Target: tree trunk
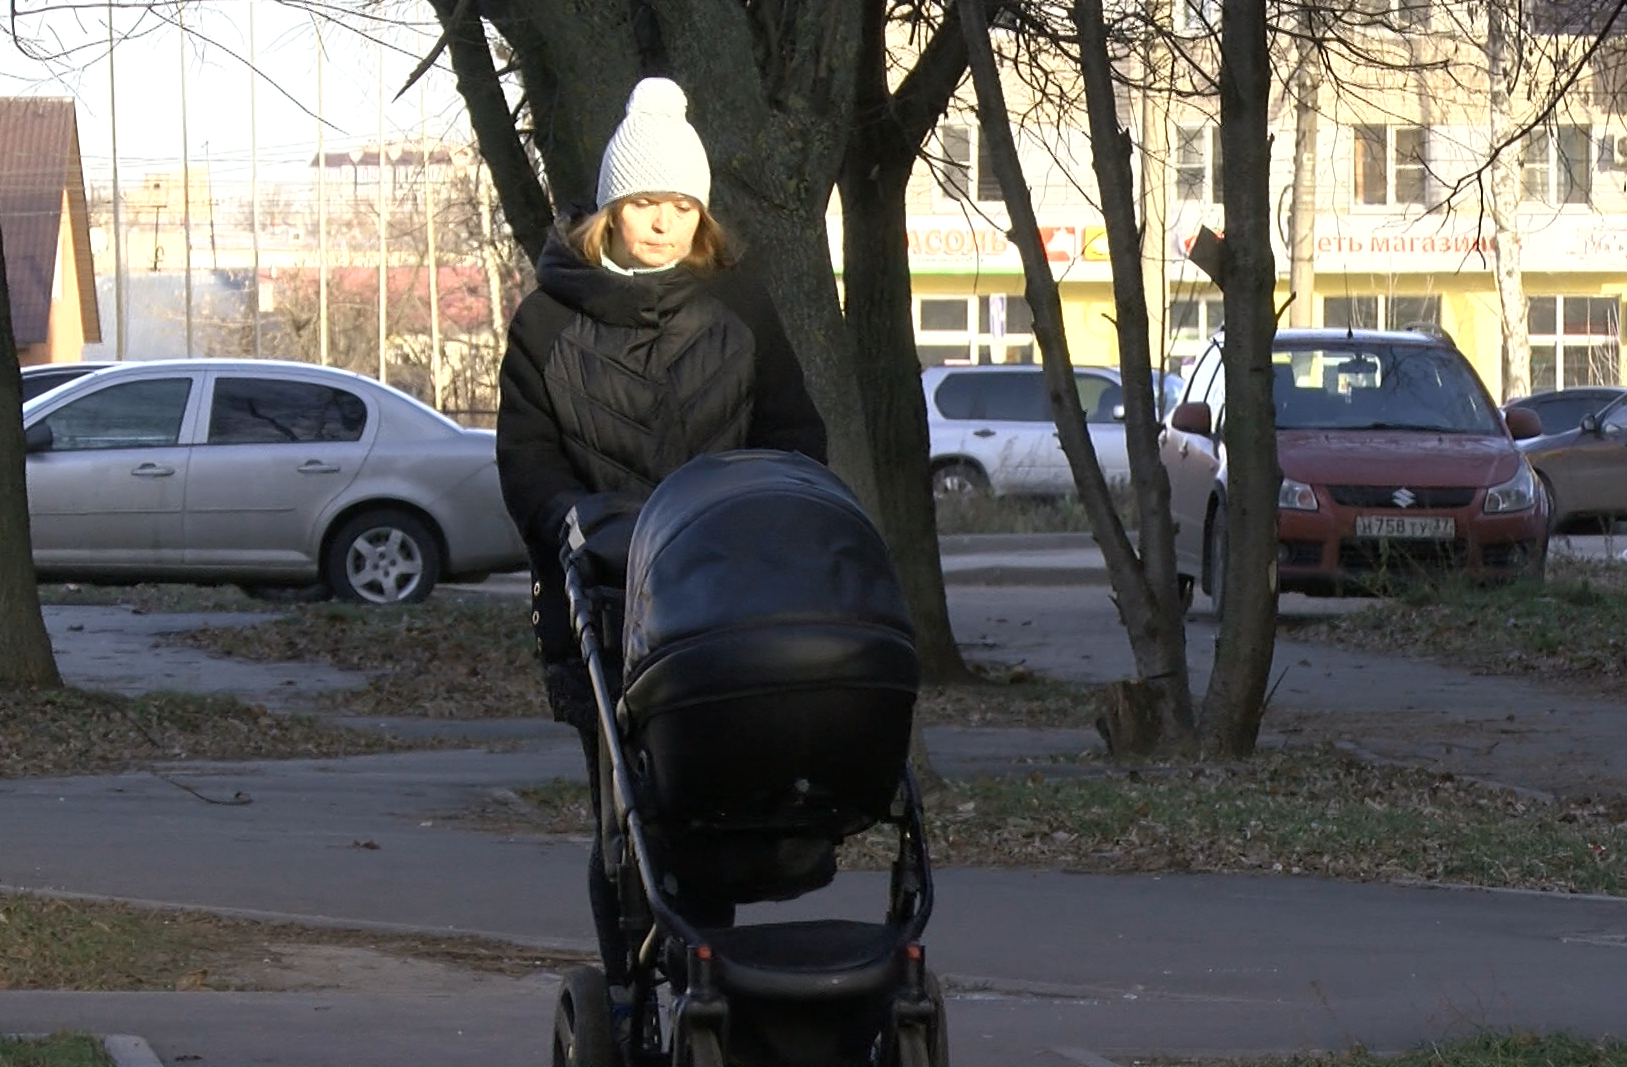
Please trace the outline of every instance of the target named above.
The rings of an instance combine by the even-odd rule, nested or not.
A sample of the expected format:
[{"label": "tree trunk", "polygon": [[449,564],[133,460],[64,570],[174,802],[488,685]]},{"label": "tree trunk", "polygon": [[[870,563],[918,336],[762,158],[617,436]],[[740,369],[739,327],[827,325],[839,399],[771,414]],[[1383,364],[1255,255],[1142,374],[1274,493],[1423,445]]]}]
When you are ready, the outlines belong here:
[{"label": "tree trunk", "polygon": [[[1163,715],[1170,719],[1172,740],[1187,744],[1194,734],[1182,601],[1178,588],[1168,474],[1159,457],[1160,409],[1153,385],[1153,367],[1143,263],[1143,236],[1137,226],[1130,135],[1119,124],[1101,0],[1086,0],[1073,6],[1091,136],[1093,164],[1106,225],[1114,284],[1115,315],[1126,416],[1125,435],[1140,520],[1138,557],[1120,533],[1111,541],[1098,536],[1111,570],[1111,578],[1140,676]],[[1162,256],[1162,232],[1150,235],[1153,254]]]},{"label": "tree trunk", "polygon": [[1487,29],[1486,50],[1488,63],[1490,144],[1496,154],[1491,161],[1491,187],[1490,212],[1494,228],[1494,267],[1501,323],[1501,398],[1505,401],[1530,394],[1532,388],[1526,299],[1521,264],[1521,240],[1516,212],[1520,201],[1520,155],[1509,97],[1509,74],[1513,59],[1508,32],[1509,13],[1495,0],[1487,5]]},{"label": "tree trunk", "polygon": [[943,110],[965,64],[958,23],[946,29],[959,57],[941,58],[942,44],[928,45],[916,67],[934,79],[932,86],[906,85],[899,92],[918,107],[897,108],[886,83],[886,5],[880,0],[866,2],[854,122],[839,181],[843,214],[844,314],[867,437],[878,460],[874,472],[879,509],[876,516],[885,533],[911,609],[924,680],[941,684],[969,678],[948,618],[929,469],[929,438],[911,312],[911,283],[907,247],[906,189],[920,145]]},{"label": "tree trunk", "polygon": [[0,688],[61,686],[51,642],[43,621],[31,553],[24,444],[21,419],[21,380],[11,317],[3,240],[0,236]]},{"label": "tree trunk", "polygon": [[1276,273],[1271,244],[1270,199],[1266,177],[1270,172],[1270,56],[1267,48],[1264,0],[1223,0],[1220,81],[1224,181],[1225,329],[1223,358],[1226,390],[1223,433],[1228,457],[1228,495],[1225,501],[1226,557],[1223,594],[1226,608],[1219,632],[1215,663],[1200,717],[1200,734],[1205,751],[1227,759],[1249,756],[1257,741],[1274,645],[1277,604],[1276,572],[1278,469],[1272,391],[1271,345],[1275,333],[1274,292]]}]

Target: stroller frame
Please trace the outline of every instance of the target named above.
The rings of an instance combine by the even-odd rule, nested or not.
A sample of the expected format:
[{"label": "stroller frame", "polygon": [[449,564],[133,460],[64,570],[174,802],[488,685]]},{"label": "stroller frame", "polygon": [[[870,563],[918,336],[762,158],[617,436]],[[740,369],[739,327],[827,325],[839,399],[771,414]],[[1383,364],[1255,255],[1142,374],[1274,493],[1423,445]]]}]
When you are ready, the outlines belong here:
[{"label": "stroller frame", "polygon": [[[920,937],[932,912],[934,893],[917,782],[906,764],[891,813],[878,821],[898,829],[898,852],[892,864],[886,923],[870,925],[833,921],[756,925],[751,930],[819,933],[838,926],[871,930],[866,950],[846,960],[782,965],[741,957],[715,942],[681,914],[665,891],[634,789],[633,774],[624,743],[630,719],[604,664],[608,654],[619,657],[623,588],[592,582],[596,569],[590,554],[572,548],[568,541],[561,553],[571,620],[597,705],[600,777],[598,834],[618,898],[632,984],[632,1040],[614,1061],[629,1067],[721,1067],[730,1062],[730,996],[808,1005],[870,995],[889,1001],[867,1062],[877,1067],[947,1067],[947,1035],[938,981],[927,969]],[[555,1067],[612,1067],[562,1055],[559,1033],[563,1020],[556,1014]],[[670,1033],[663,1034],[656,992],[664,982],[672,987]],[[577,1004],[576,1017],[595,1006]]]}]

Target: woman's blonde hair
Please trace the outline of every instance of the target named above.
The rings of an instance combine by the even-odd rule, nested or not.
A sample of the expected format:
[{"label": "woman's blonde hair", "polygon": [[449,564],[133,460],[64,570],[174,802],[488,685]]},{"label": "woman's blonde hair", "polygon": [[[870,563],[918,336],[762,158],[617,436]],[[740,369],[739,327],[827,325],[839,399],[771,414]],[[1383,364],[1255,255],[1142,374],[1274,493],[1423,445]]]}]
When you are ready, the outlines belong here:
[{"label": "woman's blonde hair", "polygon": [[[690,250],[680,263],[699,274],[710,273],[732,265],[733,259],[727,234],[722,227],[703,205],[695,203],[700,216]],[[602,263],[609,253],[612,228],[627,197],[604,206],[569,229],[567,239],[572,248],[588,262],[596,265]]]}]

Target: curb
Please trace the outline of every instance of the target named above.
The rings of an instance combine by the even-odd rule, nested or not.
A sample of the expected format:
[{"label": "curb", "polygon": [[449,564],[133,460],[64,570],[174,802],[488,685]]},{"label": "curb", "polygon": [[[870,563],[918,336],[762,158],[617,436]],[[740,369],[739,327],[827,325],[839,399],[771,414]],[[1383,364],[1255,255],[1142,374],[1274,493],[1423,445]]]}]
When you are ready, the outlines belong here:
[{"label": "curb", "polygon": [[118,1034],[103,1036],[103,1045],[116,1067],[164,1067],[163,1063],[156,1055],[145,1040],[139,1036]]},{"label": "curb", "polygon": [[1030,533],[1026,534],[967,534],[941,535],[938,540],[940,555],[956,555],[1034,550],[1059,550],[1093,548],[1097,544],[1089,533]]},{"label": "curb", "polygon": [[1099,586],[1111,584],[1106,568],[1071,567],[1040,567],[1017,564],[998,564],[943,570],[943,581],[946,586]]}]

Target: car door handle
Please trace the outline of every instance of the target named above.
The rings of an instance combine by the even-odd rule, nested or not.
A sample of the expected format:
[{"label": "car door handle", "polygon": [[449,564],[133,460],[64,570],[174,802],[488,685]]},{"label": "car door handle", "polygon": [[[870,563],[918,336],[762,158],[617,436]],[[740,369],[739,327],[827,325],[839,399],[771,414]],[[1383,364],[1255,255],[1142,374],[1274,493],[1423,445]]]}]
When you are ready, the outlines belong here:
[{"label": "car door handle", "polygon": [[304,474],[324,474],[337,473],[341,470],[339,466],[325,463],[315,460],[310,460],[296,468],[297,472]]},{"label": "car door handle", "polygon": [[996,431],[986,428],[973,431],[973,436],[984,438],[995,436]]},{"label": "car door handle", "polygon": [[139,466],[131,472],[133,476],[151,478],[172,476],[176,473],[174,468],[149,462]]}]

